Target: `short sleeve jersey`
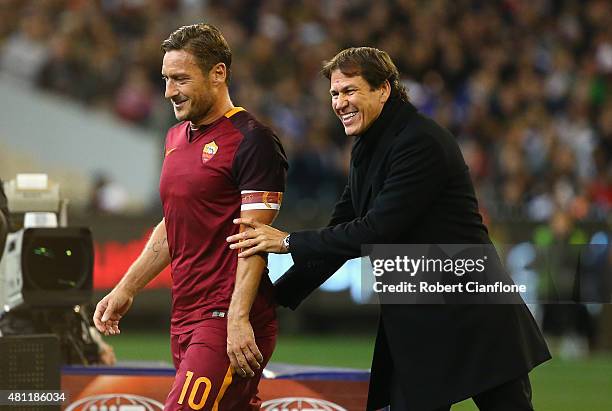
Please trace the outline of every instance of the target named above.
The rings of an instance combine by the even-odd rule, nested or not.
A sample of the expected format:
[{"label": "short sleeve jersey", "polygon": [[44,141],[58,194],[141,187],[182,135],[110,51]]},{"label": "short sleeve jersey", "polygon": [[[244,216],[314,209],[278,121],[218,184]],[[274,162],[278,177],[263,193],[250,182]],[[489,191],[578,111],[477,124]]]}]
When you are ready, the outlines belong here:
[{"label": "short sleeve jersey", "polygon": [[[237,251],[229,248],[225,238],[238,232],[240,228],[231,221],[240,216],[242,191],[284,192],[287,169],[286,155],[277,136],[242,108],[235,108],[211,124],[193,131],[189,122],[179,123],[167,132],[165,147],[165,154],[160,181],[160,192],[171,259],[172,285],[172,308],[171,333],[179,334],[191,331],[204,319],[210,317],[215,311],[227,313],[234,288],[237,264]],[[258,326],[265,327],[275,319],[275,313],[271,283],[266,270],[251,310],[251,322],[256,332]]]}]

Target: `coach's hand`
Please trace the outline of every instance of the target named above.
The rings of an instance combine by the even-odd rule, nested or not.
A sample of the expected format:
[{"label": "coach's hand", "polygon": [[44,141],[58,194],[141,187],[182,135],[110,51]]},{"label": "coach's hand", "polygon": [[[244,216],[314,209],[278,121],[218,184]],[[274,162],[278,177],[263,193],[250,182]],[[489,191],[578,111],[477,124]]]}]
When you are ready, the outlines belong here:
[{"label": "coach's hand", "polygon": [[227,322],[228,326],[227,333],[227,353],[232,367],[235,373],[243,377],[253,377],[255,374],[254,370],[259,370],[263,361],[263,357],[256,344],[253,329],[249,321],[244,319],[233,319],[230,317]]},{"label": "coach's hand", "polygon": [[106,336],[120,334],[119,323],[120,320],[131,307],[133,300],[133,295],[127,291],[121,288],[115,288],[97,304],[93,319],[95,327]]},{"label": "coach's hand", "polygon": [[243,258],[256,254],[264,252],[283,254],[289,252],[283,245],[283,240],[289,234],[270,226],[259,222],[249,218],[240,218],[233,220],[234,224],[242,224],[254,228],[251,230],[246,230],[238,234],[228,237],[226,241],[231,242],[230,249],[245,249],[237,255]]}]

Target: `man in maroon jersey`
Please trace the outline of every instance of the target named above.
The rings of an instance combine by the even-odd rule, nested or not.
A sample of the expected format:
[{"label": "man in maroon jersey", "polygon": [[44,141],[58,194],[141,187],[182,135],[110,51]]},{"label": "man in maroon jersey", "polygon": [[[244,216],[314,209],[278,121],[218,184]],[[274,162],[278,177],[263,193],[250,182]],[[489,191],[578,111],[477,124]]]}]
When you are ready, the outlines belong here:
[{"label": "man in maroon jersey", "polygon": [[249,217],[265,223],[271,223],[279,210],[285,184],[287,161],[279,139],[245,110],[232,104],[228,90],[232,52],[219,30],[210,25],[198,24],[179,28],[162,43],[163,57],[162,75],[166,83],[165,97],[171,100],[176,118],[181,122],[167,131],[165,156],[160,179],[160,189],[164,218],[155,229],[146,247],[114,289],[98,303],[94,317],[96,328],[108,335],[119,334],[119,321],[128,310],[136,293],[170,264],[173,278],[172,299],[171,344],[174,363],[177,371],[174,383],[166,401],[165,410],[258,410],[257,386],[263,369],[272,354],[277,332],[276,316],[264,254],[238,260],[236,251],[227,249],[224,238],[238,232],[231,220],[240,217]]}]

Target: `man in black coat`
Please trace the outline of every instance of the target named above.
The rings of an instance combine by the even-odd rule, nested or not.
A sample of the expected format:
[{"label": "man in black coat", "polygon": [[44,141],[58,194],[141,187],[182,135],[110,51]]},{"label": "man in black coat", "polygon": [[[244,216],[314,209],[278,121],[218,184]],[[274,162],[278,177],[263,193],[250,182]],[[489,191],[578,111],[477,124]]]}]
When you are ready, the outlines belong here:
[{"label": "man in black coat", "polygon": [[[275,283],[278,304],[295,309],[303,299],[326,280],[348,259],[360,257],[364,244],[492,244],[482,220],[467,166],[453,136],[430,119],[423,116],[409,103],[405,90],[399,82],[399,73],[387,53],[373,48],[363,47],[344,50],[324,65],[323,74],[330,79],[333,110],[342,122],[347,135],[356,137],[352,152],[348,184],[335,208],[329,225],[323,229],[299,231],[289,234],[249,220],[239,219],[235,223],[248,225],[253,229],[228,238],[232,248],[242,248],[241,257],[260,252],[291,253],[295,264]],[[379,326],[372,365],[367,410],[375,410],[391,404],[391,411],[406,410],[422,411],[449,410],[452,404],[472,397],[481,410],[519,411],[532,409],[528,371],[551,357],[537,325],[527,308],[523,303],[511,305],[437,305],[381,304]]]}]

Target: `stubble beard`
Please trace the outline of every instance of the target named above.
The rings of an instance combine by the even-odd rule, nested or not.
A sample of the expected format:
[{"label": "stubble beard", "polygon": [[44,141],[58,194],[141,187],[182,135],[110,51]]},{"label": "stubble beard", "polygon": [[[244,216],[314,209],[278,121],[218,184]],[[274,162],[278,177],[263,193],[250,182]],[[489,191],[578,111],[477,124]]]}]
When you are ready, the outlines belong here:
[{"label": "stubble beard", "polygon": [[196,124],[207,116],[211,111],[214,106],[214,100],[211,96],[210,98],[203,98],[199,100],[198,104],[193,104],[190,111],[186,114],[184,120],[189,121],[193,124]]}]

